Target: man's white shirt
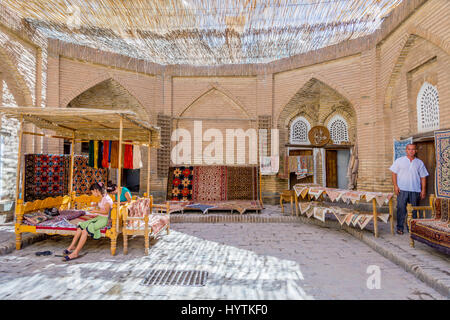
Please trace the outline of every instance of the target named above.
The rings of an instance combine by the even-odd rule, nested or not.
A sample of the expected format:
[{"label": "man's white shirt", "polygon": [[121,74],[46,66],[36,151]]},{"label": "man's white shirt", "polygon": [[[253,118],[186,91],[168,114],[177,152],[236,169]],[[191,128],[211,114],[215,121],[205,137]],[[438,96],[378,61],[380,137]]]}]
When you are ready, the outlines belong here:
[{"label": "man's white shirt", "polygon": [[397,185],[401,191],[421,192],[421,178],[428,176],[429,174],[424,164],[419,158],[414,158],[411,162],[406,155],[395,160],[393,164],[391,165],[390,170],[396,174],[397,174]]}]

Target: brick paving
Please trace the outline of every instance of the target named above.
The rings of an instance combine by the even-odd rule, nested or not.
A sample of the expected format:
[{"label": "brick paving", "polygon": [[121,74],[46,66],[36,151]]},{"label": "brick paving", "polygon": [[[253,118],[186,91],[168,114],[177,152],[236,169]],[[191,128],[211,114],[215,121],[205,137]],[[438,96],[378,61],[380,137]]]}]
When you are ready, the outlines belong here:
[{"label": "brick paving", "polygon": [[[129,255],[122,254],[122,238],[119,237],[118,254],[114,257],[109,254],[109,243],[107,239],[89,240],[85,251],[89,254],[71,263],[62,262],[58,256],[35,256],[34,252],[48,250],[58,255],[70,243],[70,237],[55,236],[0,257],[0,299],[248,299],[447,299],[445,297],[353,236],[341,230],[297,222],[283,223],[220,223],[173,223],[171,233],[152,243],[150,255],[144,256],[144,239],[139,237],[129,240]],[[202,270],[210,273],[205,287],[156,286],[150,287],[139,285],[150,269]],[[367,289],[368,266],[379,266],[381,273],[381,289]],[[265,215],[275,214],[276,208],[272,212],[269,207]]]}]

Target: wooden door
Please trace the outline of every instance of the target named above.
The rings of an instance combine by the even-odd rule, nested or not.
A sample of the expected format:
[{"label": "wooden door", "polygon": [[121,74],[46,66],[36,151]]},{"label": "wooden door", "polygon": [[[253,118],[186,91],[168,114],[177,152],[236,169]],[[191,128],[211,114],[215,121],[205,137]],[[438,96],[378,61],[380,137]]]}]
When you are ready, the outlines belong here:
[{"label": "wooden door", "polygon": [[423,200],[419,201],[421,206],[429,205],[429,195],[434,194],[435,190],[435,184],[434,186],[435,178],[435,174],[436,162],[434,141],[428,141],[424,142],[416,142],[417,150],[417,158],[423,161],[427,170],[429,174],[426,180],[426,185],[427,197]]},{"label": "wooden door", "polygon": [[[296,174],[292,172],[289,176],[289,186],[292,191],[294,185],[298,183],[313,183],[314,181],[314,176],[309,176],[302,179],[297,179],[297,175]],[[290,150],[289,152],[289,156],[309,155],[313,156],[313,151],[311,150]]]},{"label": "wooden door", "polygon": [[336,188],[338,187],[338,183],[337,162],[337,150],[326,150],[326,186],[332,188]]}]

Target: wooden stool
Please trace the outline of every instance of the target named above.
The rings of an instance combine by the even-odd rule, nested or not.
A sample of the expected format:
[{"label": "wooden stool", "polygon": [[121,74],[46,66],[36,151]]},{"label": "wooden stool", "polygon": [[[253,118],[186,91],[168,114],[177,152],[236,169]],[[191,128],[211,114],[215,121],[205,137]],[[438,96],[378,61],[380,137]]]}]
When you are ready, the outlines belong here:
[{"label": "wooden stool", "polygon": [[294,215],[294,207],[295,191],[293,190],[284,190],[280,195],[280,204],[282,211],[283,214],[284,212],[283,201],[290,201],[291,205],[291,214]]}]

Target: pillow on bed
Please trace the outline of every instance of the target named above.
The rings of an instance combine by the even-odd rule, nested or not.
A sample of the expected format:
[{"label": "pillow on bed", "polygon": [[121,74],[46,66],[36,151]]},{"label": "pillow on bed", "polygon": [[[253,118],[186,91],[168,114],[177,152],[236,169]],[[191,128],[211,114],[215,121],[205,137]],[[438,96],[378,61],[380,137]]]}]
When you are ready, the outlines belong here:
[{"label": "pillow on bed", "polygon": [[35,225],[42,222],[47,220],[48,219],[46,215],[44,213],[37,211],[39,212],[27,213],[29,214],[24,214],[24,219],[32,225]]},{"label": "pillow on bed", "polygon": [[75,219],[81,216],[86,214],[87,213],[83,210],[63,210],[59,212],[61,217],[67,220],[70,220]]}]

